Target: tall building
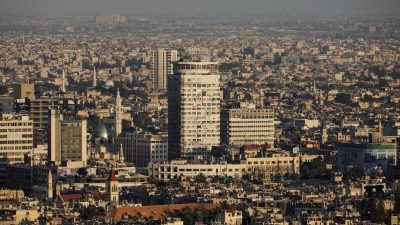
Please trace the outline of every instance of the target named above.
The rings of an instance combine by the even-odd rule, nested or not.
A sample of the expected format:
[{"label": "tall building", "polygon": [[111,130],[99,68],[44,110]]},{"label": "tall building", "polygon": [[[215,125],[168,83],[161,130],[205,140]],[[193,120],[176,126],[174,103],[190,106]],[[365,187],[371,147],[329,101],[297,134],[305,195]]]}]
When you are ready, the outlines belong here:
[{"label": "tall building", "polygon": [[219,146],[220,142],[220,102],[221,98],[220,83],[220,76],[218,70],[218,62],[209,62],[193,59],[187,59],[174,63],[174,74],[168,76],[168,146],[169,160],[175,159],[180,157],[188,159],[193,159],[195,155],[209,154],[213,146]]},{"label": "tall building", "polygon": [[40,144],[44,144],[48,142],[47,138],[48,112],[50,110],[61,110],[64,115],[74,117],[77,113],[78,109],[81,104],[81,100],[77,99],[71,99],[65,98],[61,99],[55,98],[42,98],[38,99],[31,100],[27,99],[17,99],[14,104],[16,113],[25,113],[29,114],[29,118],[33,120],[34,132],[34,146]]},{"label": "tall building", "polygon": [[94,68],[93,71],[93,77],[92,84],[92,88],[95,88],[97,85],[97,79],[96,68]]},{"label": "tall building", "polygon": [[122,100],[120,94],[119,89],[118,87],[117,93],[115,105],[115,135],[117,138],[122,131],[122,113],[123,113],[121,104]]},{"label": "tall building", "polygon": [[86,166],[87,156],[87,120],[63,120],[60,112],[55,110],[49,110],[49,124],[48,153],[48,158],[50,162],[54,162],[59,165],[62,162],[72,161],[77,163],[82,166]]},{"label": "tall building", "polygon": [[67,92],[66,91],[66,83],[65,76],[65,72],[63,69],[62,73],[62,77],[61,90],[59,90],[63,93]]},{"label": "tall building", "polygon": [[6,179],[6,169],[8,164],[24,163],[24,156],[32,152],[33,150],[33,124],[32,120],[29,120],[28,116],[20,116],[17,118],[10,114],[3,114],[0,123],[0,185],[5,185]]},{"label": "tall building", "polygon": [[167,75],[173,73],[173,66],[172,62],[178,61],[177,60],[177,50],[161,49],[156,50],[158,51],[152,51],[151,59],[150,62],[151,76],[152,84],[151,88],[158,91],[161,90],[166,90],[167,88]]},{"label": "tall building", "polygon": [[12,96],[14,99],[23,99],[27,98],[33,100],[31,99],[35,99],[35,94],[34,96],[35,91],[34,88],[34,84],[20,83],[18,84],[14,84],[12,85],[13,89]]},{"label": "tall building", "polygon": [[249,144],[258,144],[256,145],[269,144],[270,146],[274,146],[274,110],[265,108],[259,109],[237,108],[238,109],[225,109],[221,111],[221,144],[227,146],[241,146]]},{"label": "tall building", "polygon": [[13,115],[7,114],[3,114],[2,118],[0,121],[0,157],[9,159],[8,160],[10,164],[18,163],[24,163],[24,155],[30,153],[33,149],[33,122],[26,116],[20,116],[16,119]]},{"label": "tall building", "polygon": [[62,114],[57,110],[49,110],[48,113],[48,144],[48,160],[52,162],[61,161],[61,149],[60,151],[61,145],[61,122],[63,119]]}]

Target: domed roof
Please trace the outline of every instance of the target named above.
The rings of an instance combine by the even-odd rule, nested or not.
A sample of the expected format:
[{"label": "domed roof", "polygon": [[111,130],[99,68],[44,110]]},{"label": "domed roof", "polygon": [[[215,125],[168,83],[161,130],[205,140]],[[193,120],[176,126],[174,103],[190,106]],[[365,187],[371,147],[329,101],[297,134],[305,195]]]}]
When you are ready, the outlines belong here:
[{"label": "domed roof", "polygon": [[105,88],[108,88],[106,89],[113,87],[114,87],[114,82],[111,80],[107,80],[105,83]]},{"label": "domed roof", "polygon": [[92,136],[93,139],[99,138],[102,139],[109,139],[110,133],[109,134],[109,129],[103,124],[99,124],[94,128]]}]

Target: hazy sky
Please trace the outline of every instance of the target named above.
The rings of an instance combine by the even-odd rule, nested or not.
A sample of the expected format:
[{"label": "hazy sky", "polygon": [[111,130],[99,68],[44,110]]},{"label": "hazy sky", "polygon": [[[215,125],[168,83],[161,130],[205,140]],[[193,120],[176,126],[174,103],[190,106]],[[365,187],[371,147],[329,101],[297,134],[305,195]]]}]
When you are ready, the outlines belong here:
[{"label": "hazy sky", "polygon": [[308,14],[368,14],[400,14],[400,0],[0,0],[0,13],[4,15],[25,14],[63,14],[106,13],[122,13],[145,14],[177,14],[181,15],[222,14],[237,14],[250,15],[254,13],[259,14],[264,13],[268,14],[275,13],[280,13],[301,15]]}]

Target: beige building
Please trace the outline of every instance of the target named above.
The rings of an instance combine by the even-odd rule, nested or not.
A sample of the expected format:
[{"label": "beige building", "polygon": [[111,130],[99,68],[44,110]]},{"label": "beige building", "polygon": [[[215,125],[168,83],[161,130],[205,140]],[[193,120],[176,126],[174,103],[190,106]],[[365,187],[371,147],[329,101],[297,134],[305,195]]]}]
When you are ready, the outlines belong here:
[{"label": "beige building", "polygon": [[34,84],[21,83],[19,84],[12,84],[13,90],[12,96],[15,98],[13,99],[23,99],[27,98],[32,100],[35,99],[35,94]]},{"label": "beige building", "polygon": [[40,214],[38,211],[38,209],[34,209],[33,206],[31,209],[13,208],[0,208],[0,224],[4,225],[8,225],[19,224],[23,221],[34,223],[39,218]]},{"label": "beige building", "polygon": [[278,177],[282,178],[286,175],[296,175],[300,174],[300,160],[298,156],[293,156],[288,152],[276,152],[274,153],[267,153],[266,157],[258,158],[246,158],[246,160],[243,160],[242,163],[246,164],[246,173],[254,175],[258,177],[258,179],[267,180],[273,180],[278,178]]},{"label": "beige building", "polygon": [[135,164],[135,166],[143,167],[147,167],[149,162],[164,162],[168,160],[168,139],[167,135],[155,135],[147,133],[136,132],[130,132],[122,133],[116,140],[117,146],[122,145],[126,162]]},{"label": "beige building", "polygon": [[25,196],[24,191],[22,190],[4,189],[0,189],[0,201],[11,200],[11,199],[16,200],[20,200],[24,198]]},{"label": "beige building", "polygon": [[267,180],[271,180],[278,179],[278,177],[282,178],[289,175],[295,175],[300,173],[300,160],[298,156],[291,156],[289,152],[276,152],[274,153],[268,153],[265,157],[249,158],[242,160],[240,164],[229,164],[225,163],[215,164],[211,164],[197,163],[191,164],[184,160],[174,160],[169,163],[166,162],[162,163],[149,163],[148,168],[148,172],[149,176],[159,180],[167,181],[171,179],[176,179],[182,176],[187,177],[194,177],[200,174],[207,176],[205,177],[222,176],[241,178],[244,175],[249,175],[256,179]]},{"label": "beige building", "polygon": [[242,223],[243,216],[242,211],[232,210],[225,210],[223,211],[218,213],[216,220],[221,222],[221,224],[228,225],[241,225]]},{"label": "beige building", "polygon": [[0,123],[0,157],[8,159],[8,162],[12,164],[17,163],[24,163],[24,155],[32,152],[33,148],[33,124],[32,120],[29,120],[28,116],[22,116],[16,117],[10,114],[3,114]]},{"label": "beige building", "polygon": [[154,90],[166,90],[167,88],[167,75],[169,74],[173,74],[173,66],[172,62],[178,61],[177,60],[177,50],[163,49],[162,48],[155,51],[152,51],[151,56],[150,62],[151,78],[152,84],[151,88]]},{"label": "beige building", "polygon": [[241,146],[251,144],[258,144],[256,145],[269,144],[270,146],[274,146],[274,109],[253,109],[239,108],[237,109],[228,109],[222,110],[221,115],[221,144],[227,146]]},{"label": "beige building", "polygon": [[63,120],[62,116],[59,111],[51,110],[49,113],[49,121],[48,156],[49,160],[53,162],[60,163],[64,161],[83,162],[78,165],[86,166],[87,156],[87,120]]}]

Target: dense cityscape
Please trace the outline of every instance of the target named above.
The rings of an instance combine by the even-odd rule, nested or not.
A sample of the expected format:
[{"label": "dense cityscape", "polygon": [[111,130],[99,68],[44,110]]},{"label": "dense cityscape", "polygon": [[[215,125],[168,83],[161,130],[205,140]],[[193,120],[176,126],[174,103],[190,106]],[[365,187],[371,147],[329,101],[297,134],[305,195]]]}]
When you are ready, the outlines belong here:
[{"label": "dense cityscape", "polygon": [[400,27],[398,15],[374,16],[297,16],[277,13],[273,15],[237,16],[139,16],[130,14],[23,16],[1,16],[0,22],[0,224],[77,224],[250,225],[267,225],[400,224]]}]

